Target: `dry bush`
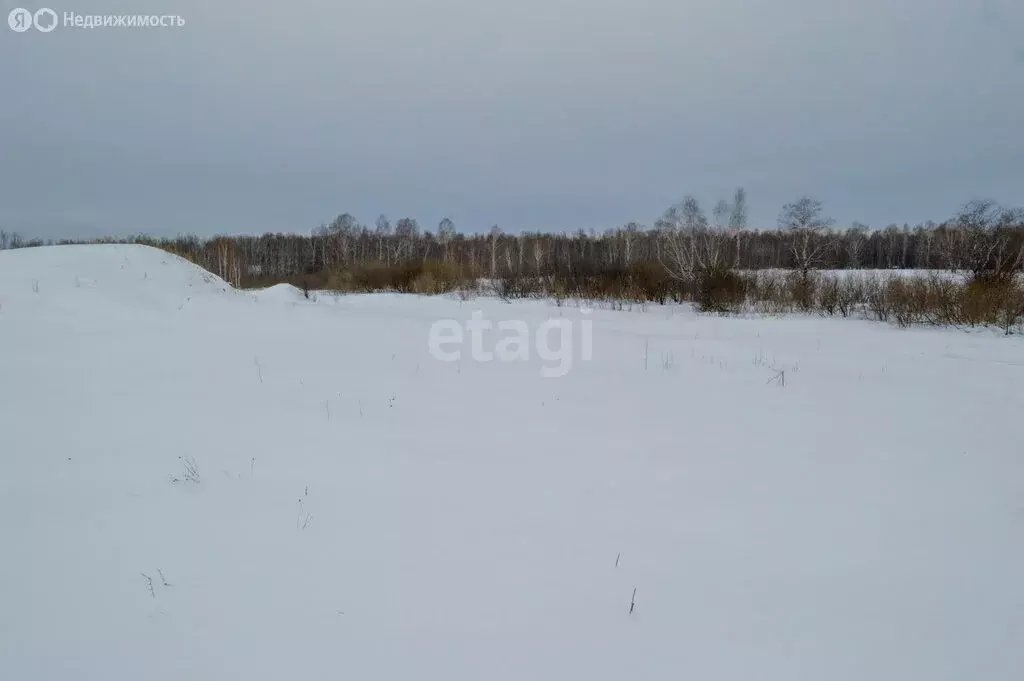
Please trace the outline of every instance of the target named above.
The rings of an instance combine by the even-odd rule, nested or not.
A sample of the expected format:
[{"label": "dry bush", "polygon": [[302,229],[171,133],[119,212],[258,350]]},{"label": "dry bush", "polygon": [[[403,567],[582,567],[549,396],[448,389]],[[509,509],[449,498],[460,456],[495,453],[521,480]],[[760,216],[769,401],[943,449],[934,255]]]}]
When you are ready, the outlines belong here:
[{"label": "dry bush", "polygon": [[[863,316],[905,327],[918,324],[996,326],[1009,335],[1024,325],[1024,283],[1005,273],[976,273],[966,282],[938,273],[922,276],[836,274],[777,270],[738,272],[726,266],[703,269],[684,279],[671,277],[663,266],[649,262],[616,268],[574,267],[527,275],[509,273],[493,282],[494,290],[502,299],[550,297],[560,306],[572,299],[610,305],[611,309],[625,309],[633,304],[691,301],[701,312],[736,313],[748,310],[770,315],[809,312],[840,317]],[[325,287],[342,291],[393,291],[423,294],[442,294],[474,289],[477,278],[467,267],[440,261],[425,261],[388,266],[381,263],[365,264],[331,271]],[[308,278],[297,282],[313,288]]]},{"label": "dry bush", "polygon": [[849,274],[839,275],[830,273],[820,274],[808,279],[797,273],[785,276],[791,305],[795,309],[804,309],[803,296],[807,295],[805,288],[809,282],[812,287],[810,303],[812,309],[823,315],[847,317],[865,311],[868,307],[869,279]]},{"label": "dry bush", "polygon": [[888,293],[888,288],[885,283],[877,276],[872,276],[865,279],[864,284],[864,288],[865,306],[868,312],[879,321],[889,321],[891,313],[891,302]]},{"label": "dry bush", "polygon": [[442,283],[430,272],[422,272],[414,278],[411,284],[411,292],[418,294],[433,294],[445,292]]},{"label": "dry bush", "polygon": [[939,290],[930,279],[915,277],[908,278],[895,276],[881,279],[875,278],[867,288],[867,305],[872,314],[880,320],[885,321],[891,320],[901,327],[905,328],[917,323],[934,322],[938,317]]},{"label": "dry bush", "polygon": [[972,326],[983,325],[997,325],[1003,328],[1006,315],[1013,316],[1014,302],[1020,290],[1019,286],[1012,277],[997,274],[983,275],[976,275],[963,287],[960,309],[962,323]]},{"label": "dry bush", "polygon": [[1024,325],[1024,284],[1013,282],[1004,295],[999,312],[999,327],[1009,336],[1015,329]]},{"label": "dry bush", "polygon": [[825,275],[820,278],[818,288],[818,297],[817,304],[821,312],[830,316],[834,316],[840,308],[841,294],[841,283],[839,278],[835,275]]},{"label": "dry bush", "polygon": [[451,263],[434,261],[428,261],[421,264],[410,285],[413,292],[423,294],[441,294],[448,293],[470,286],[475,281],[475,277],[468,275],[465,269]]},{"label": "dry bush", "polygon": [[327,288],[334,290],[356,292],[392,291],[427,294],[442,294],[473,286],[476,278],[468,268],[453,264],[437,261],[413,262],[389,266],[381,263],[370,263],[334,270],[328,278]]},{"label": "dry bush", "polygon": [[786,276],[790,300],[803,311],[811,311],[815,304],[817,288],[819,284],[820,277],[815,273],[810,271],[805,272],[795,271],[790,273]]},{"label": "dry bush", "polygon": [[1008,277],[975,278],[967,282],[959,282],[935,273],[925,277],[898,277],[881,278],[876,276],[865,279],[859,292],[854,292],[842,303],[854,309],[858,303],[849,303],[860,298],[867,312],[879,321],[892,321],[902,327],[918,324],[988,326],[998,326],[1008,333],[1021,323],[1024,312],[1024,293],[1021,286]]},{"label": "dry bush", "polygon": [[887,304],[893,319],[899,326],[905,328],[918,321],[921,310],[922,291],[916,286],[914,281],[908,281],[900,277],[894,277],[883,283],[883,296],[887,299]]},{"label": "dry bush", "polygon": [[627,274],[631,295],[637,300],[643,302],[657,302],[664,305],[669,299],[679,295],[679,284],[672,279],[661,265],[654,263],[637,263],[627,268]]},{"label": "dry bush", "polygon": [[515,275],[507,275],[500,280],[497,288],[499,296],[505,299],[532,297],[553,297],[557,302],[569,298],[598,301],[608,301],[623,305],[653,302],[664,304],[670,300],[690,300],[696,292],[691,282],[685,282],[672,278],[660,264],[642,263],[624,267],[610,267],[576,266],[556,269],[542,277],[522,277]]},{"label": "dry bush", "polygon": [[569,296],[569,287],[566,281],[562,279],[555,279],[552,283],[549,293],[556,303],[556,306],[561,307]]},{"label": "dry bush", "polygon": [[865,292],[863,279],[859,277],[848,277],[843,278],[839,285],[836,302],[836,308],[839,314],[843,317],[848,317],[859,309],[863,308],[865,301]]},{"label": "dry bush", "polygon": [[933,273],[926,280],[927,299],[924,305],[925,309],[925,321],[938,325],[948,325],[960,323],[960,295],[963,285],[959,284],[948,277],[941,276]]},{"label": "dry bush", "polygon": [[535,276],[530,277],[514,275],[507,275],[494,281],[494,290],[497,296],[506,301],[517,299],[544,297],[547,288],[546,283],[543,277]]},{"label": "dry bush", "polygon": [[337,269],[331,272],[328,278],[327,287],[332,290],[351,292],[367,292],[387,290],[397,290],[394,285],[396,268],[387,266],[382,263],[368,263],[350,267]]},{"label": "dry bush", "polygon": [[758,312],[773,315],[784,314],[794,311],[786,275],[775,271],[762,271],[746,275],[747,287],[747,300],[749,305]]},{"label": "dry bush", "polygon": [[710,268],[700,272],[696,277],[696,301],[699,311],[722,313],[740,311],[746,299],[746,282],[741,276],[731,269],[724,267]]}]

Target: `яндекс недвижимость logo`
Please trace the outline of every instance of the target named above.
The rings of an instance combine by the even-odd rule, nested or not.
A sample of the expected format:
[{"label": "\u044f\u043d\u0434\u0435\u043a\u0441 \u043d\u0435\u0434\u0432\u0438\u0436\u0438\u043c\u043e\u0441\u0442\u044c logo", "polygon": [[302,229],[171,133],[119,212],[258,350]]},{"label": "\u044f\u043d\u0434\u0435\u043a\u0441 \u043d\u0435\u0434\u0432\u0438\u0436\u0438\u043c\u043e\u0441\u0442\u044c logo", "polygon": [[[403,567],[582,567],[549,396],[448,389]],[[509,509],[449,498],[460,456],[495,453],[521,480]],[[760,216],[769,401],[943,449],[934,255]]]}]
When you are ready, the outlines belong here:
[{"label": "\u044f\u043d\u0434\u0435\u043a\u0441 \u043d\u0435\u0434\u0432\u0438\u0436\u0438\u043c\u043e\u0441\u0442\u044c logo", "polygon": [[34,13],[24,8],[16,8],[11,10],[8,16],[8,25],[13,31],[21,33],[27,31],[34,26],[40,32],[47,33],[53,30],[57,26],[58,18],[54,10],[47,8],[41,8]]},{"label": "\u044f\u043d\u0434\u0435\u043a\u0441 \u043d\u0435\u0434\u0432\u0438\u0436\u0438\u043c\u043e\u0441\u0442\u044c logo", "polygon": [[33,12],[24,8],[15,8],[8,13],[8,24],[10,29],[17,33],[25,33],[34,27],[39,32],[48,33],[54,30],[59,24],[65,28],[87,29],[100,28],[156,28],[183,27],[186,21],[179,15],[135,15],[115,14],[93,15],[64,11],[60,17],[55,10],[44,7]]}]

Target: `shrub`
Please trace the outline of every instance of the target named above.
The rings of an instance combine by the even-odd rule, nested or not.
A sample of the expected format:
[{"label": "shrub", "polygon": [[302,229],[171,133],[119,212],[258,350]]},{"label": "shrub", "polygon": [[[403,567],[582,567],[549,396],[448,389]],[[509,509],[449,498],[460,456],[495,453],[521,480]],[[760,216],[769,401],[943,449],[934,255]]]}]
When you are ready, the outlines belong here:
[{"label": "shrub", "polygon": [[858,307],[863,306],[865,298],[863,279],[847,276],[840,283],[838,289],[836,303],[836,308],[840,315],[845,318],[852,314]]},{"label": "shrub", "polygon": [[734,271],[724,267],[707,269],[699,273],[696,278],[696,302],[699,310],[703,312],[713,312],[724,313],[738,310],[745,300],[746,292],[746,284],[743,278]]},{"label": "shrub", "polygon": [[394,291],[408,293],[436,294],[447,293],[474,285],[475,279],[471,272],[454,264],[436,261],[417,261],[388,266],[382,263],[369,263],[333,270],[328,278],[327,287],[333,290],[362,292],[385,291]]},{"label": "shrub", "polygon": [[1006,292],[1001,302],[999,313],[999,325],[1004,331],[1006,335],[1010,335],[1015,327],[1019,326],[1024,323],[1024,285],[1011,285]]},{"label": "shrub", "polygon": [[841,303],[841,287],[839,278],[834,275],[829,275],[821,279],[819,287],[819,298],[818,303],[822,311],[829,316],[834,316],[839,308]]},{"label": "shrub", "polygon": [[865,304],[869,312],[879,321],[888,321],[890,316],[891,311],[890,302],[887,289],[884,283],[875,275],[865,280],[864,292],[865,296]]},{"label": "shrub", "polygon": [[679,285],[669,276],[664,267],[656,263],[639,263],[629,266],[627,276],[632,297],[641,302],[657,302],[664,305],[669,298],[677,296],[679,292]]},{"label": "shrub", "polygon": [[1016,283],[1013,277],[1001,273],[992,272],[973,275],[962,291],[962,301],[960,307],[962,322],[972,326],[990,324],[999,326],[1008,331],[1016,322],[1015,308],[1020,291],[1020,285]]},{"label": "shrub", "polygon": [[793,307],[786,278],[783,274],[773,271],[763,271],[745,275],[747,298],[757,311],[766,314],[784,314],[792,311]]},{"label": "shrub", "polygon": [[815,273],[808,271],[804,272],[800,271],[793,271],[787,277],[787,283],[791,300],[803,310],[808,311],[812,309],[815,301],[815,293],[818,282],[818,278]]},{"label": "shrub", "polygon": [[439,281],[431,272],[423,272],[415,277],[411,284],[411,289],[413,293],[420,294],[434,294],[444,292],[443,282]]},{"label": "shrub", "polygon": [[413,278],[411,285],[414,292],[425,294],[441,294],[472,286],[475,282],[475,277],[469,276],[457,265],[448,262],[426,261],[420,266],[419,271]]}]

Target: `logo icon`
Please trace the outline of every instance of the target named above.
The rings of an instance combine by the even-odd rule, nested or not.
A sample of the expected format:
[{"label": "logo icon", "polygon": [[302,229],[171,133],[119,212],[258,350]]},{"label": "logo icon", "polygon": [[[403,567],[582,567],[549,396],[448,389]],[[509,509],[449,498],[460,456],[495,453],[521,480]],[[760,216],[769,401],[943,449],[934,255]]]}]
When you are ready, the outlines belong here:
[{"label": "logo icon", "polygon": [[9,26],[13,31],[21,33],[30,29],[33,24],[33,17],[31,12],[23,8],[16,8],[11,10],[8,16],[8,22]]},{"label": "logo icon", "polygon": [[53,10],[45,7],[38,10],[34,15],[34,22],[36,29],[43,33],[47,33],[53,31],[57,24],[57,13]]},{"label": "logo icon", "polygon": [[39,31],[47,34],[56,28],[58,20],[56,12],[48,7],[37,10],[34,14],[25,8],[16,8],[10,11],[8,18],[8,25],[13,31],[21,33],[27,31],[34,26]]}]

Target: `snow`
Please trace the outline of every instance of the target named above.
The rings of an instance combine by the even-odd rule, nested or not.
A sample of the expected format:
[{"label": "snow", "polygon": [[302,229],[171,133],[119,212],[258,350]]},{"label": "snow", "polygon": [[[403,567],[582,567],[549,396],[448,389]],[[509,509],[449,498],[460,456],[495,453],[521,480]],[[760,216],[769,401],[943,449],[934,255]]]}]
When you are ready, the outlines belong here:
[{"label": "snow", "polygon": [[280,303],[304,303],[316,302],[317,296],[316,292],[311,292],[310,298],[307,298],[303,291],[296,287],[289,284],[278,284],[267,288],[254,291],[253,294],[260,300],[265,300]]},{"label": "snow", "polygon": [[[0,252],[0,676],[6,679],[625,679],[1024,679],[1024,473],[1020,418],[1024,411],[1024,343],[1017,337],[795,316],[776,318],[698,316],[685,306],[586,311],[546,303],[397,295],[321,296],[317,305],[265,304],[279,297],[241,292],[179,258],[142,246],[71,246]],[[572,324],[579,344],[585,320],[593,323],[593,360],[577,359],[562,379],[541,377],[546,360],[474,362],[440,362],[428,349],[430,324],[442,319],[469,320],[476,310],[492,321],[522,320],[533,331],[551,319]],[[183,480],[187,459],[199,467],[199,483]]]},{"label": "snow", "polygon": [[[904,279],[919,278],[927,279],[935,277],[951,281],[964,282],[969,278],[970,273],[962,270],[908,269],[836,269],[814,270],[818,275],[843,279],[867,280],[874,279],[887,280],[900,278]],[[785,275],[793,271],[781,269],[765,269],[761,270],[744,270],[748,273],[755,273],[774,276]]]}]

